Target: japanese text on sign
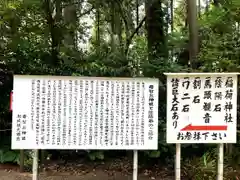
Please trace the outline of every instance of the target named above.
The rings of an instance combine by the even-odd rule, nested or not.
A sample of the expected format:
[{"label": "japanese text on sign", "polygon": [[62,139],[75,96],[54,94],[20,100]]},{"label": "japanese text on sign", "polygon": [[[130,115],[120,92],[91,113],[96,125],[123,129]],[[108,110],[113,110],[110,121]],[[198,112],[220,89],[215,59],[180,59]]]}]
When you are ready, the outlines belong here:
[{"label": "japanese text on sign", "polygon": [[170,143],[236,143],[236,120],[237,98],[237,74],[195,74],[193,73],[177,75],[176,74],[172,75],[169,73],[167,79],[167,142]]},{"label": "japanese text on sign", "polygon": [[12,149],[157,149],[158,125],[158,80],[154,79],[134,79],[128,78],[120,79],[65,77],[26,76],[14,76],[14,82],[13,105],[13,122]]}]

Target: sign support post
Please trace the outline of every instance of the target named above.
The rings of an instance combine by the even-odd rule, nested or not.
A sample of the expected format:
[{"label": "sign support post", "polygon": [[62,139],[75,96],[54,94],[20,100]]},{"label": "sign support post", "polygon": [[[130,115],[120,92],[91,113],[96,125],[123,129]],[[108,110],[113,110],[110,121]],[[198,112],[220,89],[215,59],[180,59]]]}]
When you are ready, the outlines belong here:
[{"label": "sign support post", "polygon": [[218,176],[217,180],[223,180],[223,174],[224,166],[223,168],[224,164],[224,144],[222,143],[218,145]]},{"label": "sign support post", "polygon": [[32,171],[33,175],[32,176],[32,180],[38,180],[38,151],[39,150],[35,149],[33,151],[33,160]]},{"label": "sign support post", "polygon": [[137,180],[138,176],[138,152],[139,151],[135,150],[133,152],[133,180]]},{"label": "sign support post", "polygon": [[180,180],[181,178],[181,144],[176,144],[176,151],[175,166],[175,178],[176,180]]}]

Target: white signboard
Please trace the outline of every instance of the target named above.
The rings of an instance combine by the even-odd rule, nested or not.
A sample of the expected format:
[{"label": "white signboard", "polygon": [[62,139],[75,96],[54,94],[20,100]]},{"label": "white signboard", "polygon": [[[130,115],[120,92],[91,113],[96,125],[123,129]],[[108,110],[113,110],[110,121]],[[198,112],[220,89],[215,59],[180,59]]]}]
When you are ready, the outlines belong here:
[{"label": "white signboard", "polygon": [[13,103],[12,149],[110,149],[132,149],[136,150],[141,149],[157,149],[158,131],[158,80],[145,78],[105,78],[42,76],[26,76],[16,75],[14,78]]},{"label": "white signboard", "polygon": [[237,106],[237,74],[223,73],[167,73],[167,143],[236,143]]}]

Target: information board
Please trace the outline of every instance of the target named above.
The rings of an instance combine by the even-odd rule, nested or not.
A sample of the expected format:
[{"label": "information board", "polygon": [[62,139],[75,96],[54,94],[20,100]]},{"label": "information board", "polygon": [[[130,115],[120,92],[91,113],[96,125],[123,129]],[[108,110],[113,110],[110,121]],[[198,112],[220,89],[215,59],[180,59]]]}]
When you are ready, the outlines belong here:
[{"label": "information board", "polygon": [[236,143],[237,108],[237,74],[225,73],[166,73],[167,77],[167,143]]},{"label": "information board", "polygon": [[13,98],[12,149],[109,149],[131,149],[135,150],[142,149],[157,149],[158,139],[158,80],[146,78],[106,78],[84,77],[43,76],[14,75],[14,81]]}]

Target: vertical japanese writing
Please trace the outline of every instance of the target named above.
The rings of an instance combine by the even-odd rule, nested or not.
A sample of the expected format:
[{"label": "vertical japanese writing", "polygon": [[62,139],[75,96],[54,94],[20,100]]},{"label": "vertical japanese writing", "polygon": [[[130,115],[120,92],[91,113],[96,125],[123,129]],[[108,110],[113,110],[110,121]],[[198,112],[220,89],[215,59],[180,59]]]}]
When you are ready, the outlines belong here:
[{"label": "vertical japanese writing", "polygon": [[148,114],[148,122],[149,126],[148,139],[151,140],[153,139],[153,129],[154,125],[153,122],[154,124],[153,108],[154,102],[154,98],[153,93],[154,95],[154,89],[153,85],[149,85],[148,89],[149,91],[149,98],[148,103],[149,107]]},{"label": "vertical japanese writing", "polygon": [[93,109],[94,108],[93,103],[94,98],[93,97],[95,92],[93,91],[94,89],[94,81],[91,81],[90,84],[90,99],[89,97],[90,103],[89,101],[90,107],[90,118],[89,133],[89,145],[92,145],[93,143],[93,136],[94,138],[93,129],[94,125],[92,124],[94,124],[93,117],[94,116]]},{"label": "vertical japanese writing", "polygon": [[40,126],[41,136],[41,144],[44,145],[45,141],[45,125],[46,109],[46,81],[44,80],[42,80],[41,95],[41,122]]},{"label": "vertical japanese writing", "polygon": [[74,97],[73,95],[74,99],[73,98],[74,103],[73,101],[74,113],[73,117],[74,119],[74,125],[72,126],[74,126],[73,130],[74,128],[73,141],[75,147],[77,144],[77,136],[78,132],[77,131],[79,130],[77,126],[77,121],[79,120],[78,111],[78,102],[77,104],[78,98],[78,89],[79,83],[78,85],[78,80],[75,80],[74,83]]},{"label": "vertical japanese writing", "polygon": [[35,91],[35,87],[36,83],[35,80],[32,80],[32,89],[31,94],[32,92],[31,97],[31,129],[33,130],[34,129],[35,119],[35,110],[36,112],[35,101],[36,95]]},{"label": "vertical japanese writing", "polygon": [[83,103],[83,80],[80,80],[79,85],[79,132],[80,130],[79,136],[79,140],[78,145],[81,146],[83,142],[82,140],[83,130],[82,124],[83,120],[83,106],[84,108]]},{"label": "vertical japanese writing", "polygon": [[233,79],[232,77],[228,77],[226,78],[225,87],[226,89],[224,98],[225,100],[224,108],[225,112],[225,121],[227,124],[232,123],[233,123],[233,119],[232,115],[233,105],[232,101],[233,99]]},{"label": "vertical japanese writing", "polygon": [[[37,78],[35,76],[29,78],[28,85],[32,87],[25,88],[30,96],[25,104],[27,108],[23,111],[22,109],[15,111],[14,117],[16,124],[14,128],[13,136],[17,147],[23,140],[25,144],[29,142],[28,148],[36,147],[42,149],[96,149],[127,149],[132,148],[141,149],[155,145],[155,141],[157,135],[155,127],[157,121],[155,115],[154,111],[157,101],[155,82],[150,79],[145,80],[141,79],[101,79],[77,77],[76,79],[65,77],[60,77],[52,76],[47,78],[46,76]],[[16,98],[17,101],[23,97]]]},{"label": "vertical japanese writing", "polygon": [[63,84],[62,80],[58,80],[58,87],[57,85],[58,89],[58,110],[57,125],[57,144],[58,146],[61,145],[61,136],[62,132],[61,134],[62,117],[62,86]]},{"label": "vertical japanese writing", "polygon": [[171,80],[172,86],[172,96],[173,96],[172,100],[172,104],[171,111],[173,112],[172,117],[173,123],[173,127],[176,129],[178,125],[179,114],[178,113],[179,109],[178,105],[179,103],[178,98],[178,94],[179,80],[178,78],[174,78]]},{"label": "vertical japanese writing", "polygon": [[136,102],[135,95],[135,90],[136,92],[135,86],[135,82],[132,82],[131,85],[131,96],[130,96],[132,101],[130,102],[131,104],[131,111],[130,109],[131,117],[130,115],[131,119],[130,118],[131,126],[131,131],[130,138],[131,136],[130,141],[130,145],[134,145],[135,142],[134,141],[135,137],[134,139],[136,133],[135,128],[135,124],[137,120],[136,117],[135,112],[136,114],[135,107],[136,109],[136,105],[135,100]]},{"label": "vertical japanese writing", "polygon": [[49,146],[50,142],[50,130],[51,132],[50,127],[51,122],[52,118],[50,121],[51,107],[51,100],[52,96],[51,91],[51,82],[49,79],[47,82],[47,121],[46,125],[48,126],[46,127],[47,135],[46,142]]},{"label": "vertical japanese writing", "polygon": [[[185,100],[191,99],[190,98],[189,93],[186,93],[186,91],[183,95],[182,100],[184,100],[183,106],[181,111],[185,113],[189,112],[190,105],[188,103],[186,104]],[[182,87],[186,89],[187,90],[189,89],[190,85],[190,78],[188,77],[184,77],[183,80]]]},{"label": "vertical japanese writing", "polygon": [[87,138],[88,128],[88,120],[89,116],[88,115],[89,111],[88,113],[89,109],[88,110],[89,103],[88,105],[89,101],[89,83],[86,79],[85,82],[85,87],[84,85],[85,89],[84,104],[85,105],[84,112],[84,128],[83,126],[84,130],[84,145],[87,145],[88,137]]},{"label": "vertical japanese writing", "polygon": [[140,118],[140,112],[141,108],[140,99],[140,82],[137,82],[136,91],[135,90],[136,96],[136,110],[135,108],[136,112],[136,145],[139,146],[140,142],[140,137],[139,139],[140,135],[139,133],[140,127],[140,121],[141,123]]},{"label": "vertical japanese writing", "polygon": [[16,141],[26,141],[27,132],[26,130],[27,126],[26,125],[27,121],[27,117],[26,114],[17,114],[16,133]]},{"label": "vertical japanese writing", "polygon": [[17,116],[17,122],[16,127],[17,125],[16,134],[16,141],[20,141],[21,139],[21,116],[19,113]]},{"label": "vertical japanese writing", "polygon": [[129,116],[130,103],[129,99],[130,95],[129,92],[130,94],[130,89],[129,82],[127,82],[125,88],[126,86],[125,96],[126,100],[125,111],[126,112],[125,117],[125,127],[126,125],[125,130],[126,130],[125,135],[125,145],[128,146],[129,144],[129,129],[130,131],[129,126],[130,125]]},{"label": "vertical japanese writing", "polygon": [[70,80],[68,82],[68,88],[69,86],[68,93],[68,108],[69,112],[67,113],[69,113],[68,120],[68,145],[70,146],[72,143],[72,138],[73,138],[71,133],[72,131],[73,117],[72,119],[73,107],[72,105],[73,101],[73,82],[74,81]]},{"label": "vertical japanese writing", "polygon": [[56,118],[57,108],[57,83],[55,79],[53,82],[52,100],[52,104],[53,108],[52,113],[52,120],[51,122],[52,126],[51,130],[52,134],[52,144],[53,146],[56,145],[56,124],[57,116]]},{"label": "vertical japanese writing", "polygon": [[66,133],[67,129],[67,106],[68,108],[67,101],[68,97],[67,96],[68,84],[66,80],[64,81],[63,96],[63,120],[62,124],[63,122],[62,129],[62,144],[64,147],[67,143],[67,131]]},{"label": "vertical japanese writing", "polygon": [[141,97],[142,97],[141,100],[141,113],[142,111],[141,116],[141,144],[142,146],[145,144],[144,131],[145,133],[144,127],[145,129],[145,115],[144,117],[145,113],[145,100],[146,102],[145,98],[145,94],[144,91],[145,87],[145,83],[143,81],[141,84],[141,92],[142,90]]},{"label": "vertical japanese writing", "polygon": [[[175,73],[171,78],[168,78],[168,84],[171,88],[170,96],[169,97],[172,103],[171,106],[168,106],[168,111],[171,115],[168,120],[172,122],[174,116],[178,120],[176,125],[181,128],[176,128],[170,123],[168,123],[167,139],[168,142],[175,143],[216,143],[227,142],[229,143],[235,141],[233,133],[234,133],[236,124],[235,120],[233,116],[236,112],[235,101],[234,101],[236,93],[235,91],[234,83],[237,79],[228,74],[211,74],[191,74],[186,77],[180,75],[177,80]],[[179,87],[179,82],[183,83]],[[177,135],[173,135],[174,130]],[[179,95],[182,97],[177,97]]]},{"label": "vertical japanese writing", "polygon": [[105,145],[103,144],[103,140],[104,132],[103,134],[104,128],[103,130],[104,126],[103,128],[104,124],[103,125],[104,116],[104,92],[105,94],[104,89],[104,81],[101,81],[100,86],[101,90],[100,88],[101,93],[100,100],[100,144],[101,146]]},{"label": "vertical japanese writing", "polygon": [[23,114],[22,116],[21,131],[21,141],[25,141],[26,140],[27,132],[27,123],[26,125],[27,121],[27,117],[26,114]]},{"label": "vertical japanese writing", "polygon": [[110,134],[109,132],[110,138],[110,145],[112,146],[114,142],[114,124],[115,116],[114,118],[115,108],[115,95],[114,86],[114,82],[110,82],[111,86],[111,93],[110,100],[111,106],[110,104],[111,109],[110,122]]},{"label": "vertical japanese writing", "polygon": [[105,145],[108,146],[109,141],[108,143],[109,128],[108,124],[109,116],[109,110],[110,108],[108,100],[109,102],[109,89],[110,89],[109,85],[109,81],[106,81],[106,88],[105,95],[106,99],[105,97],[105,101],[104,103],[106,107],[105,108],[105,117],[104,121],[105,119],[105,125],[104,123],[105,127],[105,132],[104,136],[105,138],[104,137],[105,141]]},{"label": "vertical japanese writing", "polygon": [[211,114],[212,108],[212,89],[211,91],[212,86],[211,77],[206,77],[204,81],[203,101],[204,99],[203,106],[204,114],[203,119],[205,123],[210,123],[210,119],[212,118]]},{"label": "vertical japanese writing", "polygon": [[115,132],[116,130],[115,141],[115,145],[117,146],[119,142],[119,137],[120,133],[119,135],[120,129],[120,123],[121,115],[120,117],[121,109],[120,111],[121,107],[120,108],[121,104],[121,100],[120,96],[121,98],[120,84],[118,80],[116,83],[116,127],[114,128],[116,128]]},{"label": "vertical japanese writing", "polygon": [[124,110],[125,106],[125,97],[124,99],[125,95],[125,89],[124,82],[121,82],[121,121],[120,125],[121,133],[120,131],[121,137],[121,141],[120,139],[121,145],[122,147],[124,144],[124,135],[123,137],[124,131],[124,126],[125,122],[124,124],[125,118],[125,114]]},{"label": "vertical japanese writing", "polygon": [[36,91],[37,91],[36,96],[36,116],[35,118],[36,122],[35,126],[36,132],[36,145],[39,145],[39,140],[40,142],[39,137],[39,128],[40,124],[39,126],[40,119],[39,114],[40,116],[40,80],[37,80],[37,84]]},{"label": "vertical japanese writing", "polygon": [[96,81],[95,97],[95,108],[96,106],[95,110],[96,108],[95,113],[95,121],[94,130],[95,128],[94,132],[95,146],[99,145],[98,144],[98,135],[99,119],[99,114],[100,102],[99,104],[100,99],[99,92],[100,94],[99,89],[99,85],[100,85],[99,81]]},{"label": "vertical japanese writing", "polygon": [[[222,98],[222,77],[216,77],[214,82],[215,92],[211,94],[213,95],[211,96],[214,96],[214,98],[212,98],[214,103],[213,108],[213,112],[220,112],[222,111],[222,107],[220,106],[222,106],[221,102]],[[206,114],[204,115],[208,117],[205,117],[205,122],[208,123],[209,123],[210,119],[211,118],[213,117],[208,114]],[[209,120],[206,119],[209,117]]]}]

